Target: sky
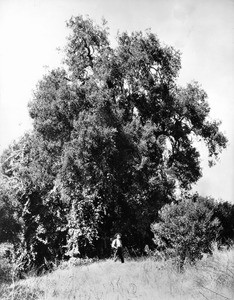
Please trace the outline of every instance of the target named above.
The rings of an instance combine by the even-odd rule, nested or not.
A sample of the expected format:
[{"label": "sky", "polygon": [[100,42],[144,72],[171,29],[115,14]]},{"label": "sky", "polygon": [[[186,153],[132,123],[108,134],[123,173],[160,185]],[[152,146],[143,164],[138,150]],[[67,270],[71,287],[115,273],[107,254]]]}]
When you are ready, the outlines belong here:
[{"label": "sky", "polygon": [[102,17],[107,20],[110,28],[110,38],[114,45],[117,31],[128,31],[143,30],[150,28],[159,38],[162,43],[172,46],[182,52],[182,67],[178,81],[181,86],[193,80],[197,80],[208,95],[208,99],[211,109],[211,117],[222,121],[221,130],[227,136],[229,141],[227,149],[220,155],[220,159],[214,167],[208,168],[207,155],[203,145],[200,149],[202,154],[203,176],[193,189],[204,196],[211,196],[218,200],[234,202],[234,97],[234,0],[113,0],[0,0],[0,154],[12,141],[17,139],[32,128],[32,123],[28,114],[28,103],[32,98],[32,92],[35,88],[38,81],[46,71],[59,66],[62,58],[61,52],[56,49],[65,45],[66,37],[69,33],[64,22],[71,17],[79,14],[88,15],[100,24]]}]

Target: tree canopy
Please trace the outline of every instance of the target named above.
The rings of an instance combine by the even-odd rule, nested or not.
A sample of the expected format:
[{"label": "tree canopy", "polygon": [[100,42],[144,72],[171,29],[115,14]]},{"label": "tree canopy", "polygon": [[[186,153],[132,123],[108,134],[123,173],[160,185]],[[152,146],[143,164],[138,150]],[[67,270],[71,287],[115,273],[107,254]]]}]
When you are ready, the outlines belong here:
[{"label": "tree canopy", "polygon": [[34,247],[35,260],[39,265],[43,261],[35,256],[51,258],[64,254],[65,250],[58,254],[55,249],[56,242],[72,250],[74,244],[79,245],[80,255],[104,255],[109,252],[110,237],[117,231],[122,231],[126,246],[139,248],[152,238],[150,225],[157,217],[159,208],[175,199],[175,188],[188,189],[201,177],[200,154],[194,142],[197,138],[203,140],[208,148],[210,159],[214,161],[226,146],[227,140],[219,129],[220,123],[209,118],[210,108],[207,101],[207,94],[197,82],[188,83],[186,87],[179,87],[177,80],[181,66],[180,52],[169,46],[163,45],[155,34],[150,31],[117,34],[117,47],[111,47],[106,21],[100,27],[90,19],[79,16],[70,19],[67,23],[70,33],[64,53],[63,67],[49,71],[38,83],[29,106],[29,112],[33,122],[33,132],[25,136],[13,147],[5,151],[2,157],[2,172],[6,180],[12,182],[12,196],[18,204],[20,216],[24,225],[24,242],[27,250]]}]

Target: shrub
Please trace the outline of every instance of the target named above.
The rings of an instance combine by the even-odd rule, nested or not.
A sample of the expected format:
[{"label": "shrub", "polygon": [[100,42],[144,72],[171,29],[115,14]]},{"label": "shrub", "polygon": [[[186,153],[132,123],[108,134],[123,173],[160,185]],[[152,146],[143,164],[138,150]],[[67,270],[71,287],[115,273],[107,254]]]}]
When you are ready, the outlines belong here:
[{"label": "shrub", "polygon": [[12,277],[13,266],[11,261],[11,257],[13,245],[9,243],[0,243],[0,284],[5,283],[7,283],[11,281]]},{"label": "shrub", "polygon": [[211,244],[218,238],[220,229],[221,229],[219,220],[214,217],[214,202],[208,198],[204,198],[194,195],[186,198],[175,203],[165,205],[159,212],[159,221],[151,225],[151,228],[154,234],[154,241],[158,249],[165,253],[167,255],[179,258],[180,265],[182,267],[186,258],[192,262],[202,257],[202,253],[211,253]]}]

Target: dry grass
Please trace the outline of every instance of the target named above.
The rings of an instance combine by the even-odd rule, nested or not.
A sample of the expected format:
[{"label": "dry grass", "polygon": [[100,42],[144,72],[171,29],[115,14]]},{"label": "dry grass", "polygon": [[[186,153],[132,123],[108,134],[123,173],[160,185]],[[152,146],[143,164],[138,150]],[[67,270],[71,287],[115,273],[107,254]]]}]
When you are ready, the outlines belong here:
[{"label": "dry grass", "polygon": [[14,287],[14,291],[4,299],[15,299],[19,300],[40,299],[57,300],[74,299],[86,300],[90,299],[105,300],[126,300],[140,299],[147,300],[191,300],[189,299],[203,300],[207,299],[211,300],[234,299],[234,249],[222,251],[215,250],[213,256],[209,257],[205,257],[194,266],[186,265],[184,272],[178,272],[171,261],[156,261],[152,258],[135,261],[130,260],[123,264],[109,260],[97,262],[83,266],[78,266],[70,265],[65,267],[63,263],[55,272],[39,277],[32,277],[20,282]]}]

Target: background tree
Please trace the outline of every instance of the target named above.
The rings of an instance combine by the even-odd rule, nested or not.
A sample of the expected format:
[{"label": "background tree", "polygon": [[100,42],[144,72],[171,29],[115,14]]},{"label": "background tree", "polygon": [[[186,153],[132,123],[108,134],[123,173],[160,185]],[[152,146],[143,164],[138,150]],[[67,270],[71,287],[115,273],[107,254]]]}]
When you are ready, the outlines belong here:
[{"label": "background tree", "polygon": [[[193,142],[196,138],[204,140],[208,148],[211,160],[215,159],[226,145],[227,139],[219,130],[219,122],[209,120],[209,108],[205,91],[195,81],[183,88],[178,86],[176,82],[181,65],[179,52],[171,47],[162,45],[156,35],[149,31],[145,32],[122,33],[117,36],[117,48],[112,48],[108,38],[108,31],[105,20],[101,26],[96,25],[91,19],[79,16],[71,18],[67,23],[71,33],[66,47],[63,67],[50,71],[39,81],[29,106],[29,110],[35,129],[22,145],[18,144],[23,153],[20,159],[11,160],[15,170],[13,175],[5,162],[3,173],[10,179],[16,173],[22,183],[16,199],[30,212],[24,216],[26,229],[33,228],[31,237],[34,238],[39,226],[43,226],[41,233],[45,242],[54,236],[48,228],[63,228],[62,242],[65,234],[68,250],[78,244],[81,255],[104,255],[109,253],[110,238],[116,231],[120,231],[126,239],[126,246],[141,248],[153,238],[149,226],[157,217],[157,212],[165,204],[174,200],[175,182],[183,189],[189,189],[201,176],[199,153]],[[54,249],[50,256],[48,250],[53,248],[53,243],[49,246],[45,243],[47,249],[37,257],[41,264],[43,257],[55,257]],[[49,220],[53,222],[53,226],[48,225]],[[36,226],[31,226],[32,219]]]},{"label": "background tree", "polygon": [[11,217],[18,221],[9,225],[4,223],[3,230],[9,231],[9,228],[16,223],[18,232],[14,232],[14,242],[21,269],[25,271],[33,267],[40,267],[47,264],[47,260],[49,261],[62,258],[62,254],[61,248],[64,243],[65,246],[67,228],[64,224],[64,211],[65,207],[57,196],[55,190],[53,190],[53,179],[51,167],[52,164],[47,152],[48,151],[40,139],[32,134],[30,135],[26,134],[19,142],[14,144],[5,151],[1,158],[2,164],[2,173],[3,183],[5,187],[5,197],[8,196],[8,201],[11,205]]},{"label": "background tree", "polygon": [[230,246],[234,244],[234,205],[228,202],[220,202],[216,204],[215,211],[215,216],[220,220],[222,227],[220,237],[221,241],[221,245],[222,244],[229,246]]}]

